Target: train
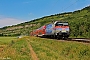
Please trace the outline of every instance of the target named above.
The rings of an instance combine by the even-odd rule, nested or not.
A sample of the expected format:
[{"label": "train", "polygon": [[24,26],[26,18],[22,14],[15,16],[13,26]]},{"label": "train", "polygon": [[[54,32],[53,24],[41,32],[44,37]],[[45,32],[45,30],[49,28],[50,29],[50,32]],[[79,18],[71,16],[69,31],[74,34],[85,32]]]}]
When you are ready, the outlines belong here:
[{"label": "train", "polygon": [[32,31],[30,34],[32,36],[46,37],[54,38],[59,39],[67,39],[68,38],[70,34],[70,30],[69,23],[67,22],[55,21],[55,22],[45,25],[37,29]]}]

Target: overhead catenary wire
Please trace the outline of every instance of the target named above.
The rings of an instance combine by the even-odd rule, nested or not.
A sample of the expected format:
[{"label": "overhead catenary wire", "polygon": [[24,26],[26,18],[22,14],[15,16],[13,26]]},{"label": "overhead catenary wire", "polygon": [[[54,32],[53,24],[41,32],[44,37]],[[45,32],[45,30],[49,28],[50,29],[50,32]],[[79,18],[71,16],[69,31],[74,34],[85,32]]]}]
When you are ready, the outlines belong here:
[{"label": "overhead catenary wire", "polygon": [[[77,0],[65,8],[61,10],[61,13],[65,10],[69,8],[73,5],[77,3],[79,0]],[[51,12],[54,7],[55,7],[59,0],[57,0],[53,6],[49,11],[49,14]],[[53,23],[53,20],[52,21]]]},{"label": "overhead catenary wire", "polygon": [[70,7],[78,2],[80,0],[76,0],[76,1],[67,7],[61,10],[61,12],[62,12]]},{"label": "overhead catenary wire", "polygon": [[[75,4],[80,0],[76,0],[76,1],[65,8],[64,8],[60,11],[62,12],[67,9],[71,7],[71,6]],[[58,0],[54,3],[53,7],[49,10],[49,14],[51,12],[58,2],[60,0]]]},{"label": "overhead catenary wire", "polygon": [[50,10],[48,11],[51,12],[52,10],[56,5],[59,0],[57,0],[52,6]]}]

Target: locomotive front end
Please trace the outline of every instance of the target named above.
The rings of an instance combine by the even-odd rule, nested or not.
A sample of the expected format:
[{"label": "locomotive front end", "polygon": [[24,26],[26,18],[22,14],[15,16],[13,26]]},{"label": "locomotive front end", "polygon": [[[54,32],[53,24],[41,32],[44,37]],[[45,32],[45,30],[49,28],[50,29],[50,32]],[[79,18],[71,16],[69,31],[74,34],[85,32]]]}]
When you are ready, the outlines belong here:
[{"label": "locomotive front end", "polygon": [[69,27],[68,22],[57,22],[55,25],[55,33],[58,39],[59,38],[68,38],[70,33],[68,32],[70,32],[70,28]]}]

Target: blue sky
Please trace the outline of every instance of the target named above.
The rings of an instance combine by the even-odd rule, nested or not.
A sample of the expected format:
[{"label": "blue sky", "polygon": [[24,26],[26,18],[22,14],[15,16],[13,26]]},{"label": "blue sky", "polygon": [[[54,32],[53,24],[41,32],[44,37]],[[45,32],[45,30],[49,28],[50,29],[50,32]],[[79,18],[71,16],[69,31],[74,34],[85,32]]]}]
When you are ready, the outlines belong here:
[{"label": "blue sky", "polygon": [[39,18],[46,16],[48,16],[54,14],[66,12],[70,12],[81,9],[89,5],[90,5],[90,0],[0,0],[0,27],[11,25],[18,24],[22,22],[24,22]]}]

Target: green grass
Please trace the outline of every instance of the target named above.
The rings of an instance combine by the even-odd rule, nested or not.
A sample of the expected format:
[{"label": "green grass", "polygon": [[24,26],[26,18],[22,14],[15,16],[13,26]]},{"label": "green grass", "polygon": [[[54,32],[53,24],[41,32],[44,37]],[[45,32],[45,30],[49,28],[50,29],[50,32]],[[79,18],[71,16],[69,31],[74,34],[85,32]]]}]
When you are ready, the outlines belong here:
[{"label": "green grass", "polygon": [[[3,39],[1,40],[2,41],[1,44],[3,44],[3,45],[1,45],[2,47],[0,47],[0,49],[2,49],[2,50],[0,50],[0,59],[2,59],[3,60],[3,58],[10,58],[11,60],[32,60],[31,55],[30,55],[30,51],[28,45],[25,39],[25,38],[20,38],[20,39],[18,39],[14,37],[2,37],[2,38],[0,38],[0,39]],[[6,47],[3,47],[5,45],[7,44],[7,46]],[[12,39],[13,39],[13,42]],[[15,40],[14,40],[15,39]],[[3,41],[2,40],[3,40]],[[3,43],[4,43],[4,44]]]},{"label": "green grass", "polygon": [[25,39],[26,38],[22,38],[20,39],[12,45],[12,48],[16,48],[15,49],[17,53],[16,56],[17,54],[16,59],[19,60],[31,60],[31,57],[29,48],[27,43]]},{"label": "green grass", "polygon": [[8,44],[12,41],[16,40],[18,38],[14,37],[0,37],[0,45],[3,44]]},{"label": "green grass", "polygon": [[[0,59],[3,58],[10,58],[12,60],[33,60],[31,56],[30,48],[27,42],[25,41],[28,39],[29,39],[28,41],[31,45],[37,56],[39,60],[90,60],[90,44],[82,43],[78,42],[66,41],[59,41],[51,39],[40,38],[36,37],[25,37],[18,39],[14,37],[1,37],[0,39],[2,42],[0,45],[3,44],[1,48],[0,46]],[[7,46],[3,46],[5,45],[7,44]]]},{"label": "green grass", "polygon": [[29,38],[30,40],[29,39],[30,43],[32,46],[37,55],[40,60],[90,60],[90,44],[85,44],[76,42],[72,42],[60,41],[61,42],[50,39],[42,39],[44,38],[40,39],[42,38],[31,37]]}]

